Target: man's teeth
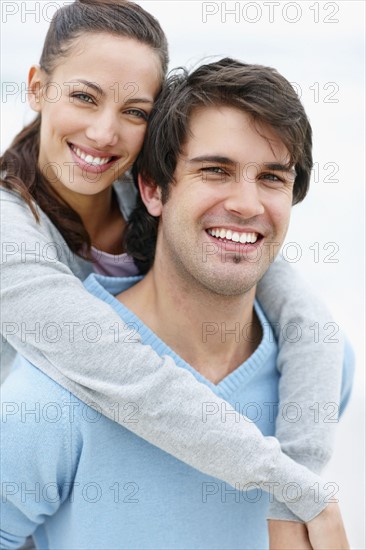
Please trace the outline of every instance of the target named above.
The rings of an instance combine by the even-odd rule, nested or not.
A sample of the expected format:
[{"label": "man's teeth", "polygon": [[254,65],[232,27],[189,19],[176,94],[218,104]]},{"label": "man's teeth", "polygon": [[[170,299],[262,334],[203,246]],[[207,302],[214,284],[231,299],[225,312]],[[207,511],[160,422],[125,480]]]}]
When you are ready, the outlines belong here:
[{"label": "man's teeth", "polygon": [[241,244],[248,243],[255,243],[258,238],[258,233],[244,233],[246,232],[241,233],[230,230],[227,230],[223,228],[215,228],[213,229],[208,229],[207,232],[214,237],[223,239],[235,242],[240,242]]},{"label": "man's teeth", "polygon": [[86,154],[81,150],[77,147],[73,145],[71,145],[71,147],[75,154],[83,160],[89,164],[92,164],[101,166],[111,161],[112,157],[108,157],[102,158],[98,157],[94,157],[88,154]]}]

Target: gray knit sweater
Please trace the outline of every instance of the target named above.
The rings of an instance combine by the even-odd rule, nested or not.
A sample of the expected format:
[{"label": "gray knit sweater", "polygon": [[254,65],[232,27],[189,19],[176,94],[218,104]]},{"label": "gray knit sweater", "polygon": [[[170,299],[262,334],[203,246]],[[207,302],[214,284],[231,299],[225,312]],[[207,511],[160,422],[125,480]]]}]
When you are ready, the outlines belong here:
[{"label": "gray knit sweater", "polygon": [[[281,414],[277,415],[276,438],[263,436],[255,425],[237,414],[226,414],[224,423],[219,415],[211,415],[203,420],[203,404],[209,402],[228,411],[233,409],[185,370],[178,368],[169,356],[160,357],[151,348],[131,339],[131,327],[126,327],[111,307],[89,294],[80,282],[92,271],[92,265],[71,253],[61,234],[40,209],[40,223],[36,222],[30,210],[15,193],[0,188],[1,223],[1,286],[2,372],[7,373],[16,350],[44,372],[75,395],[146,440],[199,470],[233,485],[257,482],[265,489],[274,491],[275,500],[270,511],[270,517],[277,519],[299,519],[308,522],[326,507],[324,481],[316,474],[331,456],[334,424],[322,422],[323,403],[339,402],[344,345],[341,341],[326,344],[322,332],[325,324],[331,321],[330,315],[283,260],[274,262],[259,285],[257,295],[279,339],[278,368],[282,374],[280,385],[280,406],[294,401],[304,412],[298,422],[291,423]],[[126,218],[133,207],[135,194],[131,182],[115,185]],[[297,483],[301,489],[301,497],[295,502],[285,502],[284,487],[289,483]],[[122,411],[127,402],[138,405],[138,423],[129,423]],[[301,337],[297,342],[291,342],[291,327],[300,327]],[[318,322],[320,333],[319,343],[314,343],[314,332],[308,327]],[[314,423],[314,414],[308,408],[319,402],[320,420]],[[314,483],[319,483],[319,494],[314,498]]]}]

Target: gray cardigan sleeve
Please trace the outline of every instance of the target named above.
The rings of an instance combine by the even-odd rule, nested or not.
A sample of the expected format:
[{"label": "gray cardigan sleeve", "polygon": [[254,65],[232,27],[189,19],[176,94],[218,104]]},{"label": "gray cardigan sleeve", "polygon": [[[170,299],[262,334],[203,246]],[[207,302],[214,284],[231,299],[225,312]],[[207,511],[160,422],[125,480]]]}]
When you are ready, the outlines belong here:
[{"label": "gray cardigan sleeve", "polygon": [[[5,347],[10,345],[52,378],[84,401],[146,440],[201,471],[223,480],[232,485],[254,482],[273,494],[277,501],[284,503],[287,493],[284,489],[290,482],[300,488],[299,498],[285,503],[289,509],[300,519],[307,521],[319,514],[326,506],[326,494],[320,477],[282,453],[278,439],[263,436],[253,423],[243,421],[233,409],[228,421],[222,424],[220,415],[210,415],[204,423],[202,413],[204,403],[216,403],[219,411],[226,403],[184,369],[179,369],[170,357],[160,357],[149,347],[130,340],[130,331],[110,307],[88,293],[75,274],[83,278],[89,269],[71,254],[61,236],[41,212],[41,223],[37,223],[30,211],[16,195],[1,188],[2,255],[1,260],[2,340]],[[126,405],[132,403],[138,408],[138,422],[131,422],[123,412]],[[320,484],[319,497],[315,500],[311,487],[316,483]],[[73,265],[79,266],[73,271],[69,268]]]},{"label": "gray cardigan sleeve", "polygon": [[[344,341],[327,308],[320,301],[285,260],[278,258],[264,277],[258,288],[257,297],[264,306],[267,316],[275,332],[279,345],[277,367],[281,374],[279,386],[279,407],[276,422],[276,435],[284,452],[298,462],[319,474],[331,457],[340,403],[344,349]],[[270,507],[269,514],[270,519],[296,520],[296,518],[283,503],[274,500]]]}]

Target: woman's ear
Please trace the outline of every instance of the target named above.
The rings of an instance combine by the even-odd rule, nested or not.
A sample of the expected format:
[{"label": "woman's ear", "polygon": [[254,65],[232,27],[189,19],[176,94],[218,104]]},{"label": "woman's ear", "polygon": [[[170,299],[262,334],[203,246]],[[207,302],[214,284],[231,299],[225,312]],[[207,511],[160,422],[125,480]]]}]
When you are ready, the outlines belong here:
[{"label": "woman's ear", "polygon": [[30,68],[28,78],[28,99],[30,107],[36,112],[41,112],[41,100],[42,88],[44,79],[44,75],[42,70],[39,66],[35,65]]},{"label": "woman's ear", "polygon": [[138,178],[138,183],[141,197],[148,211],[151,215],[155,217],[159,217],[162,212],[161,190],[155,183],[145,181],[139,173]]}]

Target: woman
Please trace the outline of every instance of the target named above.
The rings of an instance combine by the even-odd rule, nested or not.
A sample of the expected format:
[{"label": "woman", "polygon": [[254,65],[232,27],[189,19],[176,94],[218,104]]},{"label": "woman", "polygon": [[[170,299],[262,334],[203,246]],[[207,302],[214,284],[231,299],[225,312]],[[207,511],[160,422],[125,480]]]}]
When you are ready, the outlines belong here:
[{"label": "woman", "polygon": [[[275,519],[298,519],[287,511],[293,510],[299,518],[309,522],[309,533],[315,524],[310,520],[324,509],[332,513],[322,497],[315,503],[308,489],[320,479],[282,454],[276,441],[262,436],[252,423],[224,423],[214,416],[207,425],[202,422],[202,403],[208,401],[220,407],[225,402],[168,359],[160,357],[131,337],[131,332],[111,310],[86,292],[80,282],[94,269],[109,275],[135,274],[137,270],[123,253],[121,237],[134,200],[134,187],[126,176],[123,183],[111,184],[131,167],[141,147],[149,115],[162,84],[168,61],[166,40],[157,22],[136,4],[80,1],[58,10],[48,33],[39,68],[33,67],[30,72],[31,107],[39,114],[36,121],[20,133],[2,158],[1,167],[4,172],[2,199],[4,207],[3,315],[4,334],[10,346],[85,402],[93,402],[106,415],[155,445],[204,472],[234,484],[236,480],[247,481],[240,445],[251,445],[256,452],[258,475],[263,481],[279,482],[276,498],[281,501],[281,489],[294,478],[305,489],[300,503],[275,504],[270,516]],[[301,312],[306,320],[329,321],[326,312],[309,308],[307,295],[290,300],[294,282],[284,265],[272,267],[262,287],[260,298],[269,318],[280,322],[280,328],[293,319],[285,311]],[[295,427],[281,418],[277,429],[284,448],[295,459],[307,452],[310,464],[327,461],[329,453],[329,425],[309,443],[312,421]],[[304,372],[303,402],[338,401],[343,350],[321,355],[322,346],[314,350],[319,371],[327,382],[327,393],[313,388],[313,373]],[[292,346],[284,341],[281,350],[282,386],[286,388],[286,402],[300,390],[291,386]],[[120,409],[130,403],[138,404],[138,423],[130,423]],[[27,533],[16,533],[18,543]],[[296,349],[296,369],[301,368]],[[277,300],[281,292],[287,299]],[[193,403],[190,399],[193,391],[196,399]],[[273,467],[278,478],[273,480]]]}]

